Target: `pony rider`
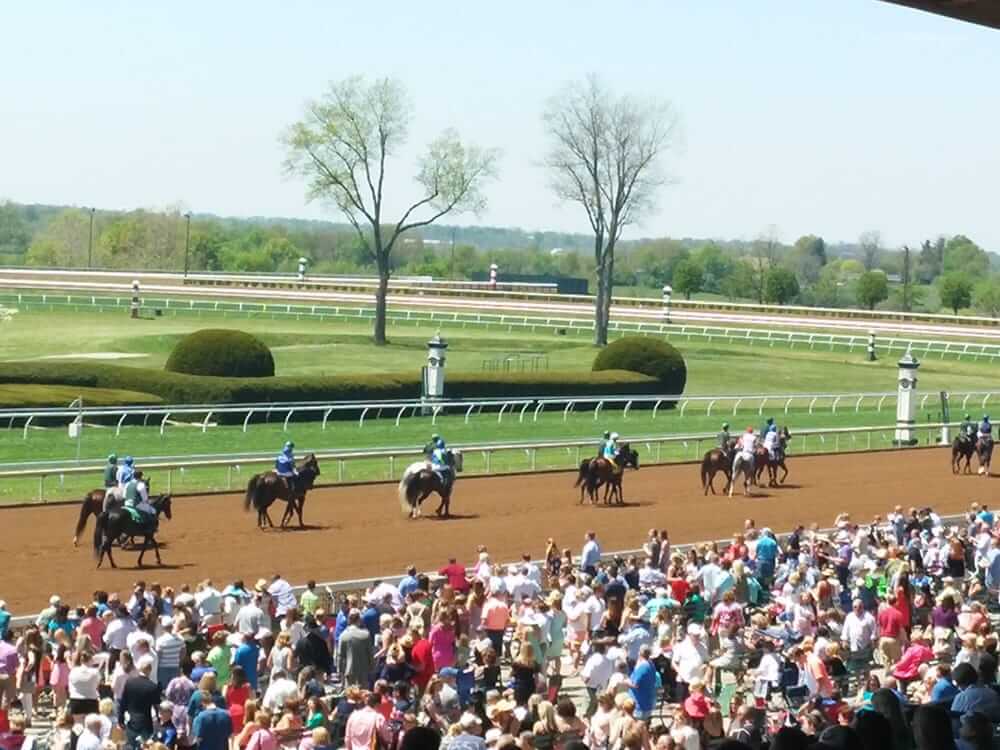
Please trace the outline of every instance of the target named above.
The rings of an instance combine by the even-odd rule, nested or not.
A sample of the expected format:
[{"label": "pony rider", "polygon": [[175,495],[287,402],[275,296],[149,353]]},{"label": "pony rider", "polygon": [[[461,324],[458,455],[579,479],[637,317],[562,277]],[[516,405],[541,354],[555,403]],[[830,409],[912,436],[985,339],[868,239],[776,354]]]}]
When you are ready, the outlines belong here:
[{"label": "pony rider", "polygon": [[289,490],[293,493],[295,492],[296,478],[298,473],[295,465],[294,450],[294,443],[289,441],[284,444],[281,452],[277,457],[275,463],[275,474],[284,480]]}]

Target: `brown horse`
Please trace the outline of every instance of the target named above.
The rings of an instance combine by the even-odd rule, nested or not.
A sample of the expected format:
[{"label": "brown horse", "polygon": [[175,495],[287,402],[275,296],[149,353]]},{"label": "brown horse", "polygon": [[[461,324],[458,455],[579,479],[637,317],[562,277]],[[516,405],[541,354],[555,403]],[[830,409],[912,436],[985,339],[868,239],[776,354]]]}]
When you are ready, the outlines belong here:
[{"label": "brown horse", "polygon": [[[785,463],[786,446],[791,436],[786,427],[782,427],[779,432],[779,446],[776,453],[776,458],[772,460],[766,448],[759,444],[755,452],[755,483],[760,487],[760,480],[766,468],[769,479],[769,486],[776,487],[784,482],[788,474],[788,469]],[[779,481],[777,476],[778,467],[784,471]]]},{"label": "brown horse", "polygon": [[577,479],[573,487],[581,487],[580,504],[584,502],[584,491],[589,495],[591,504],[597,504],[597,491],[601,486],[605,486],[604,503],[609,504],[613,499],[620,505],[624,504],[622,488],[622,481],[624,469],[630,466],[635,469],[639,470],[639,460],[637,451],[631,449],[629,443],[622,443],[619,449],[619,460],[621,464],[621,470],[615,471],[608,459],[601,457],[581,461]]},{"label": "brown horse", "polygon": [[[973,439],[964,439],[961,435],[954,439],[952,447],[952,468],[953,474],[958,474],[961,470],[962,473],[971,474],[971,460],[973,455],[977,453],[977,441]],[[961,466],[963,458],[965,462],[964,471]]]},{"label": "brown horse", "polygon": [[994,444],[991,436],[984,438],[980,438],[977,442],[977,452],[980,465],[978,473],[986,478],[991,477],[991,461]]},{"label": "brown horse", "polygon": [[714,478],[717,473],[722,472],[726,479],[726,484],[722,490],[723,494],[727,492],[732,481],[732,458],[735,447],[735,440],[730,440],[728,444],[728,451],[724,451],[720,448],[715,448],[705,453],[701,467],[701,478],[705,496],[711,489],[712,494],[716,494],[714,487]]},{"label": "brown horse", "polygon": [[244,510],[249,512],[253,508],[257,510],[258,518],[258,528],[262,529],[274,526],[268,512],[269,506],[279,499],[288,503],[281,520],[280,527],[285,528],[292,519],[293,515],[297,514],[300,528],[304,528],[303,512],[306,492],[313,487],[315,480],[320,474],[318,462],[314,454],[309,453],[297,468],[298,473],[293,487],[282,477],[271,471],[255,475],[249,480],[244,500]]},{"label": "brown horse", "polygon": [[437,493],[441,500],[435,514],[446,518],[450,516],[450,498],[453,491],[457,474],[463,467],[462,453],[457,450],[445,450],[445,458],[451,470],[450,478],[443,480],[441,474],[430,467],[427,462],[417,462],[407,468],[398,486],[398,497],[402,511],[411,519],[420,518],[422,502],[432,493]]},{"label": "brown horse", "polygon": [[105,510],[104,505],[106,494],[106,489],[96,489],[86,494],[81,504],[79,517],[75,530],[73,540],[73,547],[78,546],[78,541],[80,536],[84,531],[90,516],[97,516]]}]

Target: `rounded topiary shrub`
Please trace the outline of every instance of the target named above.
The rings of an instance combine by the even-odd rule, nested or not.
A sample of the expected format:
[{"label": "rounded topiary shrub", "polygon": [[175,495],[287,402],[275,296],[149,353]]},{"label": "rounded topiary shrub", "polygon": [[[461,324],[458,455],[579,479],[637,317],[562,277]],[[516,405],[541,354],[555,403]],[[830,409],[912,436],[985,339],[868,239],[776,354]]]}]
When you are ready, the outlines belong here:
[{"label": "rounded topiary shrub", "polygon": [[665,341],[651,337],[627,336],[616,340],[605,347],[594,359],[593,371],[610,370],[624,370],[638,373],[657,378],[663,386],[663,392],[671,395],[683,393],[686,383],[687,373],[684,358],[676,348]]},{"label": "rounded topiary shrub", "polygon": [[242,331],[225,329],[204,329],[188,335],[175,346],[166,363],[165,370],[194,375],[229,377],[272,377],[275,372],[274,359],[268,347],[256,337]]}]

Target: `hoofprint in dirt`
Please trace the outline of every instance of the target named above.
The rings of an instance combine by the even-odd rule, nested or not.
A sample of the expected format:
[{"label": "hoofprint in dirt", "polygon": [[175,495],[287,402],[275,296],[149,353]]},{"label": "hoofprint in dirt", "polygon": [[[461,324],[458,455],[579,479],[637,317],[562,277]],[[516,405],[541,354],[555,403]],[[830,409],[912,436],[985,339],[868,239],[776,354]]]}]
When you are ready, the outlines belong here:
[{"label": "hoofprint in dirt", "polygon": [[9,508],[0,510],[6,540],[2,592],[12,612],[30,612],[40,609],[51,594],[58,593],[68,602],[88,602],[93,590],[127,591],[138,578],[173,586],[210,577],[220,585],[236,578],[251,580],[279,573],[297,584],[309,579],[332,581],[379,575],[401,575],[410,563],[425,571],[440,568],[451,554],[464,563],[472,563],[478,544],[486,545],[495,561],[516,560],[523,552],[541,558],[547,536],[578,554],[585,531],[594,528],[605,551],[638,548],[650,527],[668,529],[673,543],[723,538],[742,528],[747,517],[781,532],[799,523],[831,524],[837,512],[845,511],[864,521],[895,506],[931,505],[942,513],[960,512],[974,500],[992,505],[1000,500],[1000,482],[951,474],[948,449],[913,449],[908,451],[791,458],[789,482],[779,488],[755,488],[751,498],[703,495],[697,464],[650,467],[628,474],[628,502],[623,506],[579,506],[579,492],[573,488],[574,472],[463,479],[461,493],[452,504],[452,519],[410,521],[400,515],[396,483],[322,489],[311,493],[307,529],[260,534],[242,512],[240,497],[233,495],[175,498],[174,520],[160,529],[169,567],[139,571],[127,568],[95,571],[87,549],[72,547],[70,540],[78,509],[74,506]]}]

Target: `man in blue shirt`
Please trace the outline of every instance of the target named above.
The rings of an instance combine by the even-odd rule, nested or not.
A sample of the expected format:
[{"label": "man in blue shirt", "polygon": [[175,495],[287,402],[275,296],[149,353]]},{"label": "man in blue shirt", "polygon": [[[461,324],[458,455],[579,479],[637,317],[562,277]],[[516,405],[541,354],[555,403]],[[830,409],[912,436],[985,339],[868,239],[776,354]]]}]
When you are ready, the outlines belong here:
[{"label": "man in blue shirt", "polygon": [[651,649],[649,645],[643,645],[639,651],[639,659],[629,678],[630,694],[636,705],[635,718],[645,721],[649,720],[656,705],[657,679],[656,670],[650,659]]},{"label": "man in blue shirt", "polygon": [[10,616],[6,609],[6,602],[0,600],[0,640],[4,639],[9,628]]},{"label": "man in blue shirt", "polygon": [[247,633],[243,635],[243,643],[234,651],[232,659],[232,664],[243,668],[252,690],[256,692],[258,688],[258,676],[257,669],[259,654],[259,647],[254,638],[254,634]]},{"label": "man in blue shirt", "polygon": [[987,524],[991,529],[995,521],[995,517],[993,513],[987,509],[987,505],[983,504],[977,518]]},{"label": "man in blue shirt", "polygon": [[201,696],[202,710],[195,719],[192,728],[192,737],[198,745],[199,750],[228,750],[229,739],[232,734],[232,722],[228,712],[217,707],[210,691],[202,691]]},{"label": "man in blue shirt", "polygon": [[580,569],[592,576],[596,575],[597,568],[601,555],[601,550],[596,538],[596,533],[593,531],[588,531],[585,536],[585,541],[581,553]]},{"label": "man in blue shirt", "polygon": [[764,528],[761,536],[756,545],[756,556],[758,577],[762,585],[768,585],[774,575],[775,565],[779,549],[773,534],[769,528]]},{"label": "man in blue shirt", "polygon": [[959,691],[952,701],[951,708],[952,715],[956,716],[975,711],[983,714],[993,723],[1000,723],[1000,695],[989,687],[978,684],[978,675],[975,669],[968,663],[964,663],[957,666],[953,672],[954,681]]},{"label": "man in blue shirt", "polygon": [[949,665],[941,664],[936,667],[937,680],[932,688],[931,697],[931,703],[939,703],[949,708],[954,698],[958,693],[958,689],[951,680],[951,671]]},{"label": "man in blue shirt", "polygon": [[419,585],[419,582],[416,576],[416,568],[412,565],[408,567],[406,576],[401,579],[398,586],[400,596],[404,598],[417,589]]}]

